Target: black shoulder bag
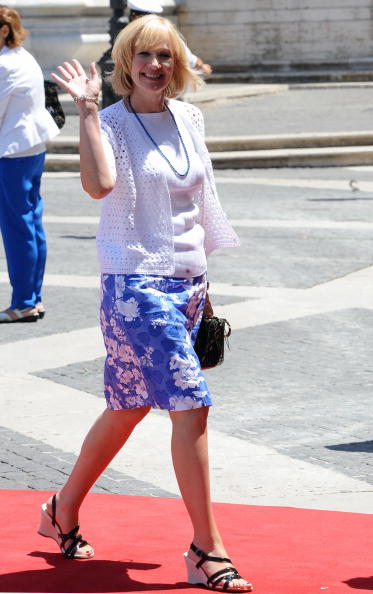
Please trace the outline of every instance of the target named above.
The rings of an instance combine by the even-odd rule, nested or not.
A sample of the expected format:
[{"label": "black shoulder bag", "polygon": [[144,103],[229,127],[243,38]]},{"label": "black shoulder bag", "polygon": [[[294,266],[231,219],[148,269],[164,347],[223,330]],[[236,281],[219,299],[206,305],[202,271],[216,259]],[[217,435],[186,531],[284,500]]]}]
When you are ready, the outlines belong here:
[{"label": "black shoulder bag", "polygon": [[65,115],[61,104],[58,95],[57,88],[58,90],[58,85],[54,82],[48,80],[44,80],[45,98],[45,106],[48,111],[53,118],[58,127],[61,129],[65,123]]}]

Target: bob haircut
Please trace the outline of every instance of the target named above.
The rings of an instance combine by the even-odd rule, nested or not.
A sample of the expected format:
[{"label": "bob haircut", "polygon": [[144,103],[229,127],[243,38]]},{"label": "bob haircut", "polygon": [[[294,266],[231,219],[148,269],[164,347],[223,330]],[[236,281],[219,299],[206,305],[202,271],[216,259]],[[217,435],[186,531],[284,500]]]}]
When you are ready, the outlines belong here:
[{"label": "bob haircut", "polygon": [[173,98],[181,95],[189,85],[195,90],[201,83],[197,73],[190,69],[185,48],[185,44],[175,27],[170,21],[157,15],[151,14],[135,20],[125,27],[118,35],[115,41],[112,53],[114,64],[114,69],[108,80],[117,94],[124,96],[130,95],[133,89],[133,82],[131,76],[132,61],[136,49],[140,47],[145,50],[151,49],[168,38],[174,62],[173,74],[169,84],[165,90],[166,97]]},{"label": "bob haircut", "polygon": [[7,25],[9,28],[9,33],[5,41],[6,46],[10,48],[14,48],[20,46],[27,36],[29,32],[22,26],[21,19],[17,11],[8,7],[4,5],[0,5],[0,26]]}]

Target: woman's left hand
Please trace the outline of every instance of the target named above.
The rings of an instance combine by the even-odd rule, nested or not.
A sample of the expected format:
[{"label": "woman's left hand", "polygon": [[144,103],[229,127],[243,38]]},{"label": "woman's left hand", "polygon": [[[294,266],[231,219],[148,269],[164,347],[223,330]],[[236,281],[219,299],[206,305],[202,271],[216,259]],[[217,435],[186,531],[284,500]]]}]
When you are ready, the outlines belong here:
[{"label": "woman's left hand", "polygon": [[208,293],[206,293],[205,305],[204,306],[203,315],[207,317],[212,317],[214,314],[213,310],[209,297]]}]

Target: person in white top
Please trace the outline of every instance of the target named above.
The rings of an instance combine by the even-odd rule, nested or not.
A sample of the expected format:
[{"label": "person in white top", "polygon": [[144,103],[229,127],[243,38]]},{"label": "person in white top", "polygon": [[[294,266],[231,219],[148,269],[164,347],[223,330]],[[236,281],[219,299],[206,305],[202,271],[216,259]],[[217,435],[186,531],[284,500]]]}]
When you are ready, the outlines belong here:
[{"label": "person in white top", "polygon": [[46,241],[42,222],[43,202],[39,192],[45,157],[45,143],[58,134],[59,129],[45,107],[44,83],[41,69],[31,54],[27,51],[21,45],[27,34],[16,11],[0,4],[0,227],[6,255],[8,271],[12,292],[10,307],[0,312],[0,323],[34,322],[43,317],[45,312],[42,302],[42,286],[46,257]]},{"label": "person in white top", "polygon": [[173,426],[172,456],[179,487],[193,526],[193,541],[185,557],[189,582],[225,592],[250,592],[253,586],[240,576],[228,557],[213,515],[209,487],[207,420],[211,398],[193,346],[203,311],[211,316],[213,310],[206,297],[206,255],[218,247],[236,247],[239,242],[221,207],[216,194],[211,164],[203,137],[203,118],[197,107],[174,100],[187,84],[195,84],[198,76],[189,68],[183,41],[170,21],[151,14],[133,22],[119,33],[113,49],[114,70],[111,79],[114,90],[124,98],[98,113],[99,78],[93,63],[88,77],[78,61],[64,62],[52,76],[74,98],[79,110],[81,125],[80,153],[82,186],[92,197],[103,201],[97,244],[102,283],[101,326],[107,351],[104,380],[107,408],[88,433],[77,461],[65,485],[42,506],[39,533],[56,540],[64,556],[71,558],[93,557],[93,548],[79,535],[78,510],[91,486],[152,407],[168,411]]}]

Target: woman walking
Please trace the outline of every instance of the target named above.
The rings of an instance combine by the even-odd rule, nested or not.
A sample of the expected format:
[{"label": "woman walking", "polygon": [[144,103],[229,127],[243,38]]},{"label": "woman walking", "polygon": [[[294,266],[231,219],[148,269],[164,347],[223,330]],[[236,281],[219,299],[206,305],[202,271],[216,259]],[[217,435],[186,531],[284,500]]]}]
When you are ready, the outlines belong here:
[{"label": "woman walking", "polygon": [[10,307],[0,312],[0,323],[34,322],[43,317],[45,312],[42,302],[42,287],[47,251],[45,234],[42,224],[43,201],[40,195],[40,186],[45,160],[46,143],[59,133],[59,129],[45,107],[44,80],[41,69],[31,54],[21,46],[27,35],[17,11],[0,4],[0,227],[6,256],[8,271],[12,292]]},{"label": "woman walking", "polygon": [[198,108],[173,99],[197,78],[189,68],[182,40],[170,21],[151,14],[133,22],[118,35],[113,51],[115,66],[111,81],[115,91],[124,98],[98,114],[99,79],[93,63],[88,78],[78,61],[64,62],[54,79],[71,94],[79,109],[81,137],[80,144],[82,186],[93,198],[104,199],[97,240],[102,276],[101,326],[107,351],[104,380],[107,408],[89,431],[74,469],[63,488],[42,506],[40,533],[56,539],[65,557],[93,557],[93,548],[79,535],[78,512],[86,493],[152,407],[167,410],[172,423],[172,459],[181,493],[193,526],[193,541],[185,557],[189,582],[228,592],[249,592],[253,587],[239,575],[229,559],[215,521],[210,500],[207,437],[207,419],[211,398],[193,346],[206,298],[206,255],[216,248],[238,246],[238,239],[228,222],[217,199],[210,160],[203,138],[203,120]]}]

